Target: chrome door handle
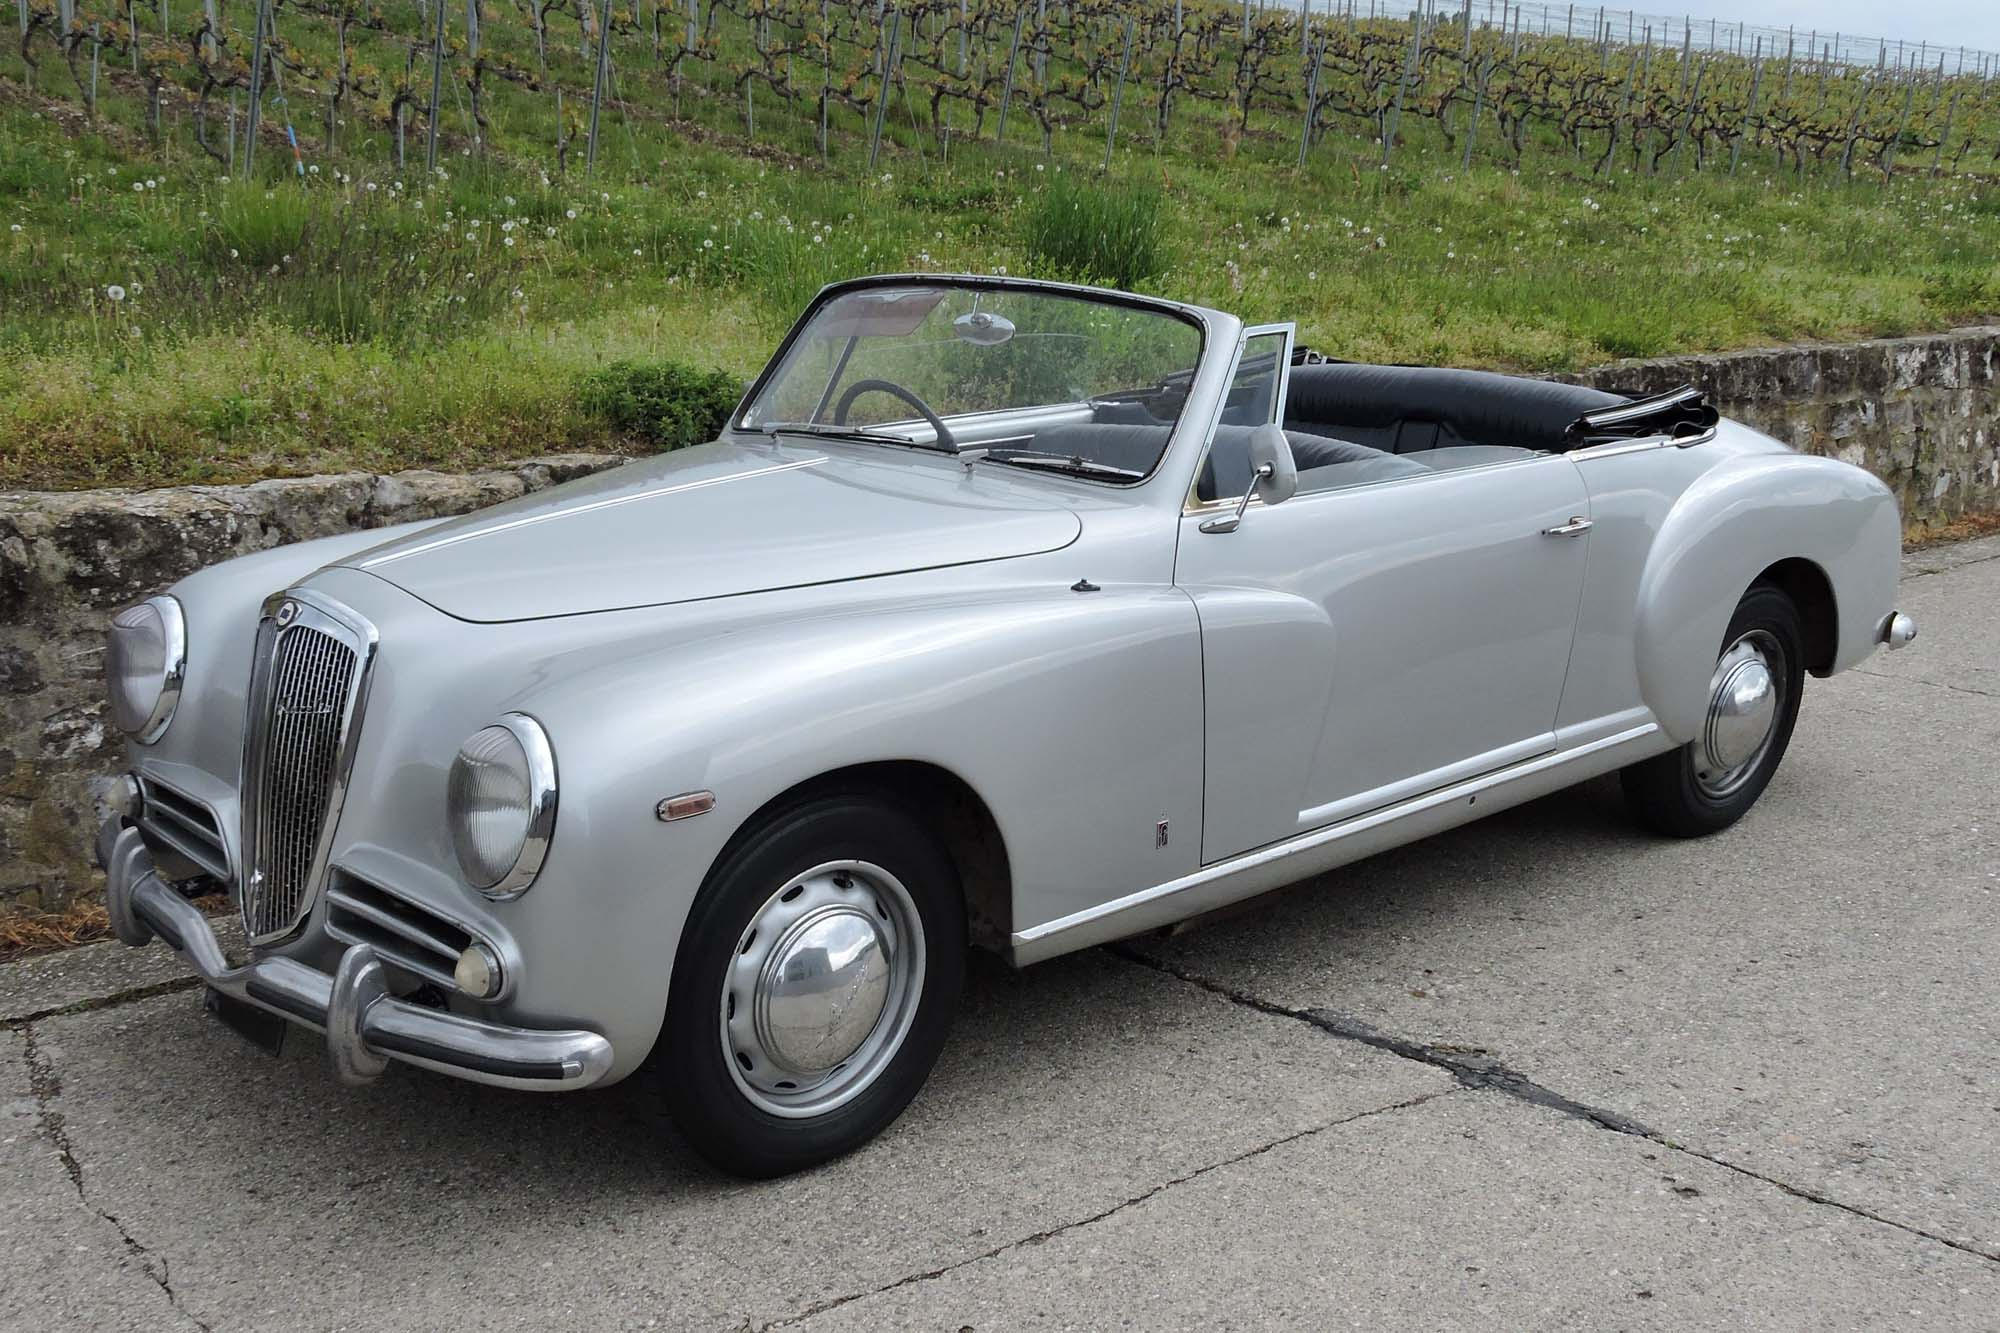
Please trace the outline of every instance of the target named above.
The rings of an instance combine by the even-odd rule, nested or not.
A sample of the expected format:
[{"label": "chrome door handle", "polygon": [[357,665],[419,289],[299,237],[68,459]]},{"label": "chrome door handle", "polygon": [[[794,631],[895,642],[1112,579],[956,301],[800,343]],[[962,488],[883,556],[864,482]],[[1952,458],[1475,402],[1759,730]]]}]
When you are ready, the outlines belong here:
[{"label": "chrome door handle", "polygon": [[1563,537],[1579,535],[1591,529],[1594,523],[1589,518],[1581,516],[1572,516],[1566,523],[1541,530],[1544,536]]}]

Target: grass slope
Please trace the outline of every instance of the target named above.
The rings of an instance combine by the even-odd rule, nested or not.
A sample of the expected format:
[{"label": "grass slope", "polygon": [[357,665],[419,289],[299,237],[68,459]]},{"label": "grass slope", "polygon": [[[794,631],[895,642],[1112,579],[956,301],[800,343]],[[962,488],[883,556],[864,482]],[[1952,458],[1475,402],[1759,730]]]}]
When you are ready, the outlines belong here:
[{"label": "grass slope", "polygon": [[[490,126],[478,153],[452,121],[438,178],[396,169],[383,124],[356,110],[336,152],[324,152],[305,97],[296,106],[307,174],[267,137],[255,181],[235,180],[192,146],[185,105],[170,98],[161,142],[150,141],[142,88],[107,62],[95,122],[47,64],[34,90],[0,63],[0,488],[176,484],[328,470],[453,467],[562,449],[647,449],[584,385],[606,363],[673,360],[748,376],[819,284],[876,270],[1003,271],[1070,276],[1103,234],[1140,289],[1221,306],[1255,320],[1296,319],[1306,343],[1339,357],[1555,371],[1626,356],[1926,330],[2000,314],[2000,182],[1988,177],[1780,170],[1767,150],[1747,149],[1740,170],[1599,175],[1552,143],[1531,142],[1520,165],[1478,157],[1469,171],[1427,123],[1408,122],[1387,170],[1367,138],[1330,136],[1298,170],[1296,126],[1258,122],[1239,137],[1222,111],[1190,106],[1162,144],[1133,110],[1108,178],[1097,177],[1102,131],[1059,133],[1049,156],[1026,130],[1016,147],[954,136],[944,148],[900,101],[874,171],[858,119],[837,121],[832,163],[819,161],[811,127],[759,103],[756,140],[745,138],[740,102],[639,70],[624,72],[593,179],[557,173],[550,97],[501,81],[485,94]],[[588,81],[573,37],[549,49],[572,83]],[[487,43],[521,42],[525,29],[492,22]],[[296,22],[286,36],[305,49],[325,34]]]}]

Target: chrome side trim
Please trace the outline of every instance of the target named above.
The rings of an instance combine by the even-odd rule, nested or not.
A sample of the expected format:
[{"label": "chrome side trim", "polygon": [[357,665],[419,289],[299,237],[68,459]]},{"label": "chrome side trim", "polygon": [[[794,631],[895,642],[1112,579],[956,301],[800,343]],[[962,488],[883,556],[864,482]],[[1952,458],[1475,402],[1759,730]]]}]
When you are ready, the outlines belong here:
[{"label": "chrome side trim", "polygon": [[[273,593],[263,604],[248,695],[242,767],[239,776],[241,826],[239,840],[242,867],[237,898],[252,944],[270,943],[293,935],[308,917],[325,881],[329,854],[338,827],[379,645],[379,636],[373,624],[337,600],[309,588]],[[257,838],[270,756],[271,702],[278,651],[283,634],[301,625],[344,641],[356,656],[336,746],[336,760],[328,787],[327,802],[300,901],[287,923],[259,933],[251,917],[252,894],[259,890],[262,873]]]},{"label": "chrome side trim", "polygon": [[382,991],[380,961],[366,944],[349,948],[333,976],[290,957],[267,956],[233,967],[204,914],[157,875],[139,833],[114,821],[100,829],[98,849],[107,867],[106,903],[116,933],[123,942],[138,948],[157,937],[176,950],[209,987],[327,1035],[330,1058],[343,1081],[366,1080],[395,1060],[481,1084],[530,1091],[569,1091],[599,1082],[613,1066],[613,1047],[603,1035],[583,1029],[543,1030],[516,1027],[416,1005]]},{"label": "chrome side trim", "polygon": [[1711,426],[1693,435],[1681,437],[1667,435],[1651,436],[1633,440],[1609,442],[1571,451],[1564,456],[1579,462],[1665,448],[1688,448],[1711,442],[1716,438],[1719,427]]},{"label": "chrome side trim", "polygon": [[705,488],[820,464],[826,461],[825,456],[817,456],[726,475],[669,484],[573,506],[538,513],[502,522],[477,526],[358,562],[356,568],[371,569],[488,535],[598,511],[664,495]]},{"label": "chrome side trim", "polygon": [[1570,749],[1551,753],[1207,866],[1188,875],[1019,931],[1010,936],[1010,959],[1018,966],[1173,923],[1285,885],[1616,769],[1662,749],[1658,724],[1649,721]]}]

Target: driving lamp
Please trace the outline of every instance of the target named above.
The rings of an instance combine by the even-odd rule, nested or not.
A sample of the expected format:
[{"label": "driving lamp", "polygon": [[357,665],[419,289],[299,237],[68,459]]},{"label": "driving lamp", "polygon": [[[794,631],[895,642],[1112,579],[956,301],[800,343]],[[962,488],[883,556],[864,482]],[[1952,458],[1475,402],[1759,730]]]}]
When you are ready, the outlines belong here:
[{"label": "driving lamp", "polygon": [[449,773],[447,799],[448,819],[456,858],[467,881],[490,898],[503,899],[518,895],[531,885],[545,858],[556,815],[556,770],[552,749],[540,725],[524,714],[511,713],[473,734],[460,748]]},{"label": "driving lamp", "polygon": [[121,731],[143,744],[155,742],[167,729],[179,700],[186,669],[186,625],[180,604],[172,596],[158,596],[126,609],[113,618],[107,639],[106,666],[107,688],[114,722]]}]

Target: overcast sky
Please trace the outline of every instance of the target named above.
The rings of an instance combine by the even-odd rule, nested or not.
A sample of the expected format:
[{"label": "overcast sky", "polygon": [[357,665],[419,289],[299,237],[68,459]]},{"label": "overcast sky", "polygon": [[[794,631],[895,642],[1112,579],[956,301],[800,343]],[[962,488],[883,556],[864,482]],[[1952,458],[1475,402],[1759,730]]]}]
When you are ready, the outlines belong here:
[{"label": "overcast sky", "polygon": [[1884,3],[1880,0],[1738,0],[1734,4],[1709,1],[1662,8],[1642,3],[1636,6],[1642,13],[1685,12],[1701,18],[1715,17],[1727,22],[1739,19],[1776,27],[1796,26],[1801,32],[1815,28],[1823,33],[1838,32],[1951,46],[1959,45],[2000,52],[2000,0],[1905,0],[1901,3]]}]

